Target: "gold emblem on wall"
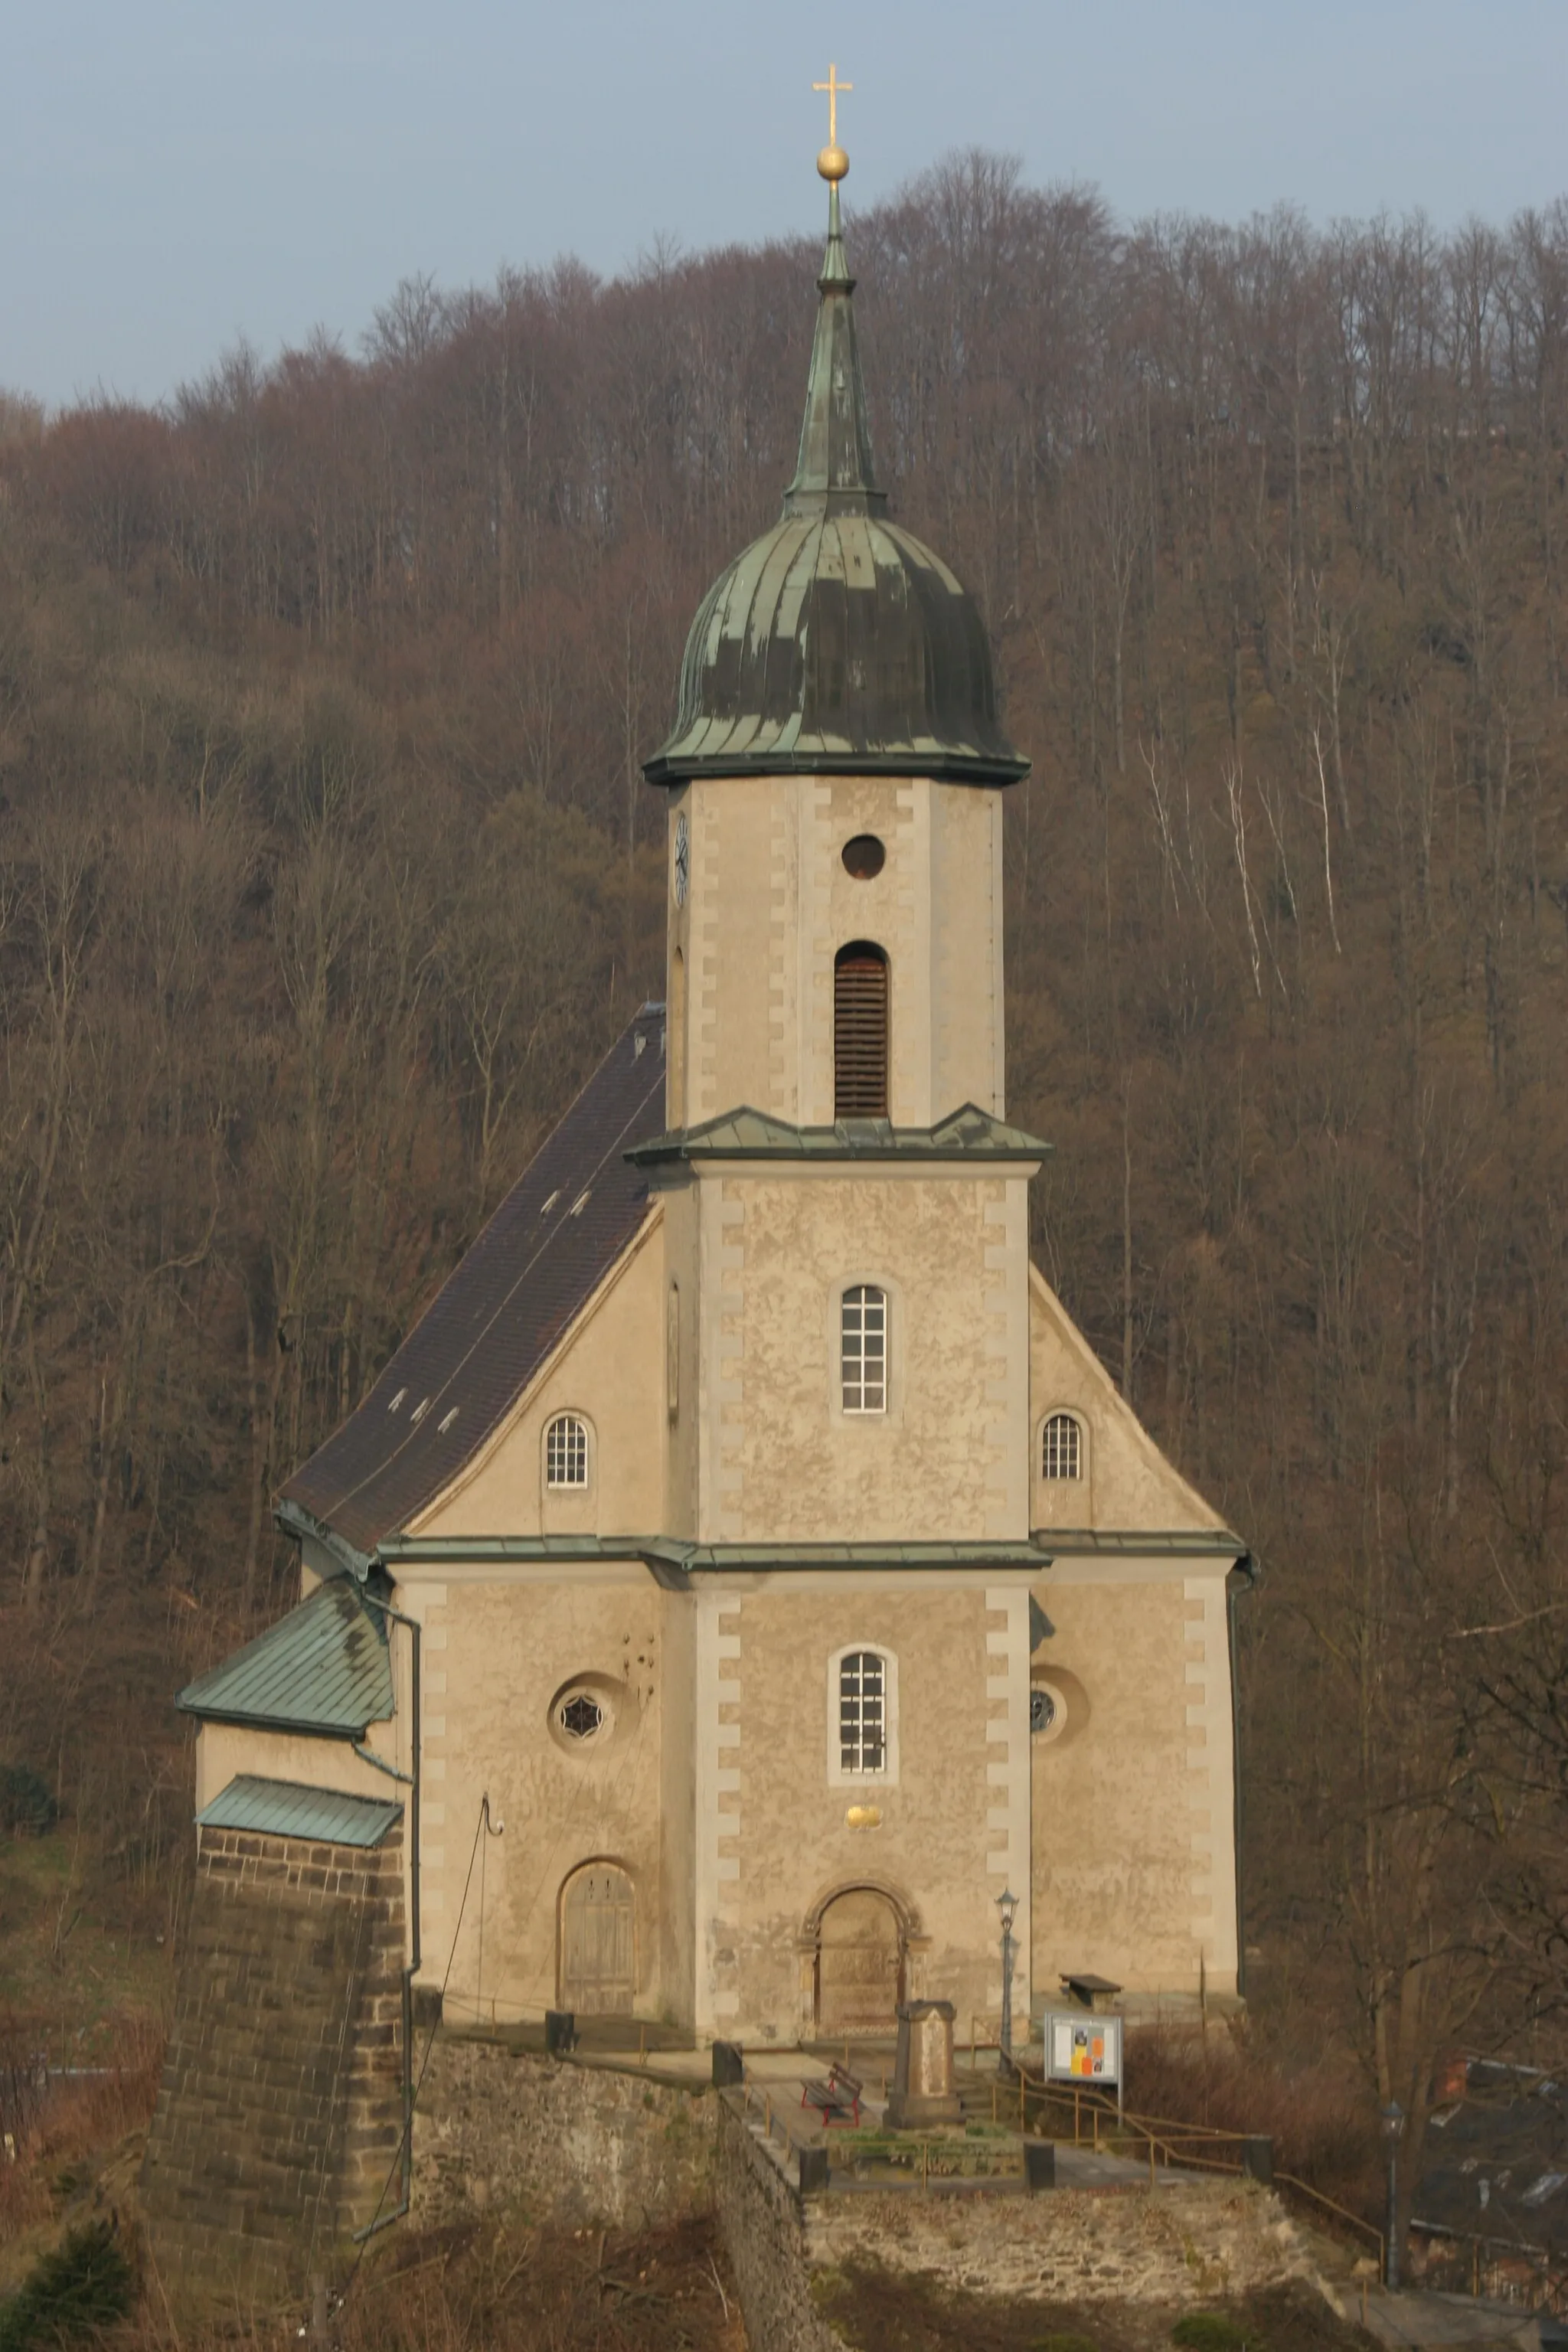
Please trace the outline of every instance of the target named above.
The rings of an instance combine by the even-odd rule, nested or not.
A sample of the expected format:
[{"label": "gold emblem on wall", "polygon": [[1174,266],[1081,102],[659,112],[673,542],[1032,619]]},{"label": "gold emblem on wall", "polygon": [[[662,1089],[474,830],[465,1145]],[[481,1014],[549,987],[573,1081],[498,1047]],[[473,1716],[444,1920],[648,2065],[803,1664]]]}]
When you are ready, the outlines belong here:
[{"label": "gold emblem on wall", "polygon": [[872,1804],[852,1804],[847,1808],[845,1818],[847,1826],[852,1830],[878,1828],[881,1822],[880,1807]]}]

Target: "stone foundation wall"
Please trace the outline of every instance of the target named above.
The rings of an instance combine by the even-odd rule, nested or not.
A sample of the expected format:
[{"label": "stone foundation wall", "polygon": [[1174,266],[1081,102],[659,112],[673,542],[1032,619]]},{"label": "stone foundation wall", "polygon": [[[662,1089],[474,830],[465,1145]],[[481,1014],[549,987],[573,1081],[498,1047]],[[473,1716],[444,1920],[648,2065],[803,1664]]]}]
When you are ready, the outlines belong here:
[{"label": "stone foundation wall", "polygon": [[752,2352],[843,2352],[840,2339],[820,2313],[812,2284],[861,2265],[923,2276],[944,2287],[1050,2304],[1136,2303],[1179,2310],[1300,2279],[1321,2291],[1321,2282],[1304,2243],[1274,2197],[1250,2185],[1185,2178],[1153,2190],[1044,2191],[1034,2196],[860,2191],[801,2199],[731,2094],[721,2095],[715,2170],[716,2210],[741,2294]]},{"label": "stone foundation wall", "polygon": [[1293,2225],[1272,2195],[1254,2186],[1185,2179],[1178,2186],[1114,2191],[1052,2190],[1005,2201],[944,2195],[825,2198],[808,2202],[805,2229],[807,2259],[813,2270],[839,2270],[860,2263],[927,2275],[945,2285],[980,2293],[1077,2304],[1113,2301],[1184,2308],[1302,2279],[1316,2284],[1316,2272]]},{"label": "stone foundation wall", "polygon": [[841,2341],[817,2313],[811,2295],[806,2200],[802,2200],[747,2123],[741,2102],[731,2094],[719,2094],[715,2172],[715,2210],[740,2294],[750,2352],[844,2352]]},{"label": "stone foundation wall", "polygon": [[438,2033],[423,2080],[415,2123],[414,2216],[423,2225],[461,2218],[490,2204],[514,2206],[533,2221],[637,2228],[690,2213],[710,2200],[716,2102],[713,2094]]},{"label": "stone foundation wall", "polygon": [[[181,2306],[235,2305],[245,2309],[300,2294],[315,2273],[335,2269],[354,2228],[370,2220],[398,2153],[402,2126],[401,1971],[405,1949],[400,1841],[396,1832],[374,1851],[224,1831],[202,1831],[189,1935],[178,1978],[175,2011],[140,2188],[149,2248],[165,2290]],[[385,2205],[395,2205],[400,2183],[395,2179]]]}]

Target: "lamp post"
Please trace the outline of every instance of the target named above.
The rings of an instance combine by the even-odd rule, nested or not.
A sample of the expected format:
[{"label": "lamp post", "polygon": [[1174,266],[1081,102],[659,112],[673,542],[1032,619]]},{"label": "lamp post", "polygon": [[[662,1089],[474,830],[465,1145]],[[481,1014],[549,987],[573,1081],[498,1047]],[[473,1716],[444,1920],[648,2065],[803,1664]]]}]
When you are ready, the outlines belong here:
[{"label": "lamp post", "polygon": [[1405,2121],[1405,2112],[1396,2100],[1391,2100],[1382,2112],[1380,2125],[1387,2154],[1387,2196],[1384,2284],[1391,2291],[1396,2291],[1400,2284],[1400,2265],[1397,2230],[1397,2164],[1398,2149]]},{"label": "lamp post", "polygon": [[1001,1926],[1002,1968],[1002,1999],[998,2068],[999,2074],[1006,2074],[1011,2066],[1012,2012],[1012,1982],[1014,1950],[1013,1931],[1018,1900],[1007,1887],[996,1901]]}]

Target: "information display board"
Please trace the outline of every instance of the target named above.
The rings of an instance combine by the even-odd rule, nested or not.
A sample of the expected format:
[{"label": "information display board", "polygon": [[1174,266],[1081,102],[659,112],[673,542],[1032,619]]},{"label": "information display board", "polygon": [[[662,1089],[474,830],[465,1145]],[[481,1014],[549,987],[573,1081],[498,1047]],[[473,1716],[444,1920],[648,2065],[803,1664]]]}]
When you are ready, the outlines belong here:
[{"label": "information display board", "polygon": [[1080,2011],[1047,2012],[1044,2022],[1046,2074],[1048,2080],[1121,2086],[1122,2073],[1122,2019],[1117,2014],[1098,2015]]}]

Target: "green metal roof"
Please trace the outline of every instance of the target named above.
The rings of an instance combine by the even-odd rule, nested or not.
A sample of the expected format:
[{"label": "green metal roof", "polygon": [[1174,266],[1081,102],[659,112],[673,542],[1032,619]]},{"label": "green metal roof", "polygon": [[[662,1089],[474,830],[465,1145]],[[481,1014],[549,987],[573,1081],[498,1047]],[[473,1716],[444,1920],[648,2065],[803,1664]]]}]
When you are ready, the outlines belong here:
[{"label": "green metal roof", "polygon": [[923,542],[886,518],[886,495],[874,482],[866,401],[835,185],[796,473],[785,494],[782,520],[733,559],[709,591],[693,621],[682,663],[675,730],[643,770],[651,783],[673,785],[699,774],[730,777],[796,772],[919,775],[978,785],[1006,785],[1028,772],[999,723],[990,644],[977,607],[951,571]]},{"label": "green metal roof", "polygon": [[394,1692],[383,1613],[366,1607],[353,1580],[336,1576],[258,1638],[184,1688],[175,1698],[177,1706],[203,1718],[361,1739],[370,1725],[394,1715]]},{"label": "green metal roof", "polygon": [[1036,1541],[964,1540],[696,1544],[661,1536],[400,1536],[384,1538],[380,1554],[395,1568],[399,1561],[533,1562],[614,1559],[643,1561],[661,1581],[682,1586],[692,1573],[827,1569],[1046,1569],[1053,1554]]},{"label": "green metal roof", "polygon": [[971,1102],[930,1129],[896,1126],[885,1118],[843,1119],[831,1126],[798,1127],[747,1106],[688,1129],[662,1134],[627,1151],[625,1158],[642,1167],[700,1158],[826,1160],[981,1159],[994,1161],[1037,1160],[1051,1152],[1051,1145],[1016,1127],[997,1119]]},{"label": "green metal roof", "polygon": [[664,1564],[682,1573],[752,1570],[797,1570],[805,1569],[982,1569],[1023,1568],[1040,1570],[1051,1565],[1051,1553],[1032,1541],[899,1541],[690,1544],[658,1538],[645,1539],[640,1551],[650,1565]]},{"label": "green metal roof", "polygon": [[1047,1545],[1057,1558],[1168,1556],[1222,1557],[1241,1560],[1247,1557],[1247,1546],[1231,1531],[1223,1528],[1172,1530],[1064,1529],[1052,1528],[1035,1530],[1037,1539]]},{"label": "green metal roof", "polygon": [[248,1775],[237,1776],[196,1817],[197,1825],[292,1837],[362,1848],[375,1847],[403,1814],[403,1805],[395,1800],[368,1799],[344,1792]]}]

